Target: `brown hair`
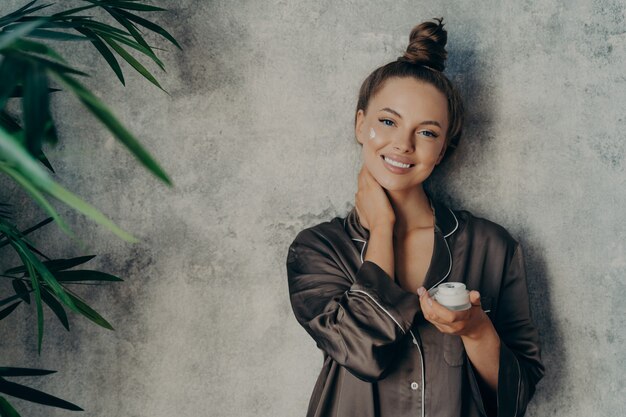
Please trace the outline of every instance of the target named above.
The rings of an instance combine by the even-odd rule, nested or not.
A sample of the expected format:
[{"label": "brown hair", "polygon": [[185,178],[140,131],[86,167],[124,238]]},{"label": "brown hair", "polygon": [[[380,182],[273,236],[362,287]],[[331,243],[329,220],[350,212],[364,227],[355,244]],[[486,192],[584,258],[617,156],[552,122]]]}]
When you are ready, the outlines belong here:
[{"label": "brown hair", "polygon": [[456,148],[462,135],[464,116],[464,108],[461,96],[448,78],[443,74],[447,52],[445,48],[447,41],[447,33],[443,26],[443,18],[434,18],[438,23],[427,21],[417,25],[411,30],[408,47],[402,56],[391,62],[374,70],[363,82],[360,89],[356,112],[360,109],[366,112],[370,99],[383,87],[386,80],[392,77],[412,77],[419,81],[431,84],[447,97],[449,125],[446,134],[447,149],[452,148],[450,151],[446,150],[445,158]]}]

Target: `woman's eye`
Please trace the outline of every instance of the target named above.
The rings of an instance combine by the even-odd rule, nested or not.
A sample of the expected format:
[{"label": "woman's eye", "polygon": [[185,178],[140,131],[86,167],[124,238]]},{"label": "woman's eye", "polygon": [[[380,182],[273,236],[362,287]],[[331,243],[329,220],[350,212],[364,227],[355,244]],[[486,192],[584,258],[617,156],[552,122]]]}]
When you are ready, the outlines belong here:
[{"label": "woman's eye", "polygon": [[430,131],[422,131],[418,133],[424,134],[429,137],[431,137],[435,138],[439,135],[437,135],[434,133]]},{"label": "woman's eye", "polygon": [[[393,126],[394,122],[392,120],[388,119],[380,119],[378,120],[387,126]],[[389,122],[389,124],[387,123],[385,122]]]}]

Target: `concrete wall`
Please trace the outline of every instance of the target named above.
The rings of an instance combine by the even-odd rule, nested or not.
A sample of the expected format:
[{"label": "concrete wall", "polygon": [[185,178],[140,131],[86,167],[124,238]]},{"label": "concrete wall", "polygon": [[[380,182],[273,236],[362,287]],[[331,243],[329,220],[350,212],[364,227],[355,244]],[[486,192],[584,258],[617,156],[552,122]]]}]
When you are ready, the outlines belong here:
[{"label": "concrete wall", "polygon": [[[528,416],[625,416],[625,305],[626,241],[625,107],[626,103],[625,4],[619,0],[573,1],[453,1],[321,2],[157,1],[172,11],[152,15],[182,43],[183,53],[156,36],[150,42],[162,48],[167,74],[148,64],[171,95],[165,95],[125,66],[127,82],[125,89],[87,43],[60,48],[78,67],[96,70],[86,84],[108,104],[174,178],[173,190],[158,183],[70,94],[56,93],[53,101],[62,144],[46,151],[61,182],[142,240],[130,245],[61,204],[55,205],[89,247],[83,251],[51,224],[31,237],[50,258],[97,254],[86,266],[122,276],[125,283],[76,289],[117,328],[112,333],[73,314],[68,334],[48,310],[42,356],[36,355],[36,312],[24,306],[0,324],[0,364],[58,369],[57,375],[20,380],[83,406],[88,416],[303,416],[322,361],[322,354],[294,318],[288,299],[285,265],[288,244],[300,229],[346,213],[353,203],[360,158],[352,128],[358,86],[372,69],[401,55],[413,24],[443,15],[449,32],[449,76],[458,83],[470,114],[466,134],[456,154],[432,177],[432,187],[446,202],[502,224],[524,244],[534,317],[540,329],[547,372],[528,411]],[[26,211],[18,216],[24,229],[46,216],[10,181],[2,178],[0,199]],[[14,401],[24,416],[66,416],[72,413]],[[0,256],[2,270],[17,264],[6,246]],[[27,1],[2,1],[0,13],[5,15]]]}]

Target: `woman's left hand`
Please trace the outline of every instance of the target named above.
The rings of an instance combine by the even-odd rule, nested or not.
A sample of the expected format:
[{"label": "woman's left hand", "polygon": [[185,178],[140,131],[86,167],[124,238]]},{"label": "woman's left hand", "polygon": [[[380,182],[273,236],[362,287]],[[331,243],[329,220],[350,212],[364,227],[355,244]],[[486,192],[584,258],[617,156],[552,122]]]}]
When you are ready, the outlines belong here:
[{"label": "woman's left hand", "polygon": [[482,309],[480,302],[480,295],[478,291],[470,291],[469,297],[472,305],[470,309],[461,311],[453,311],[446,308],[431,297],[424,287],[419,287],[418,292],[422,311],[425,319],[432,323],[441,332],[455,335],[464,336],[473,339],[479,339],[482,334],[486,331],[491,323],[485,312]]}]

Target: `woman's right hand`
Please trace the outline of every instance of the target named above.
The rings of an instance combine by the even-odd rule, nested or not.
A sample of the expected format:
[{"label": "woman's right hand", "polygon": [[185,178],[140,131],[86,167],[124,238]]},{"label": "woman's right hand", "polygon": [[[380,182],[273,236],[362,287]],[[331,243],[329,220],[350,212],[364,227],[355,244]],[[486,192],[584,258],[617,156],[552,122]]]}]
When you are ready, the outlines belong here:
[{"label": "woman's right hand", "polygon": [[363,163],[358,176],[358,190],[355,196],[355,206],[359,220],[364,227],[370,231],[378,227],[383,227],[392,228],[395,223],[395,213],[384,189],[375,179]]}]

